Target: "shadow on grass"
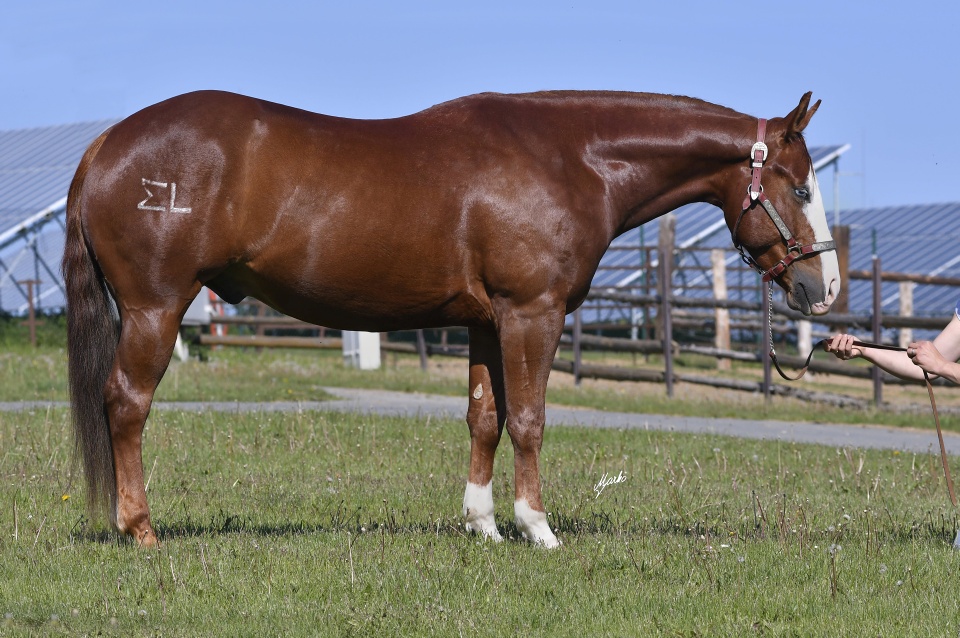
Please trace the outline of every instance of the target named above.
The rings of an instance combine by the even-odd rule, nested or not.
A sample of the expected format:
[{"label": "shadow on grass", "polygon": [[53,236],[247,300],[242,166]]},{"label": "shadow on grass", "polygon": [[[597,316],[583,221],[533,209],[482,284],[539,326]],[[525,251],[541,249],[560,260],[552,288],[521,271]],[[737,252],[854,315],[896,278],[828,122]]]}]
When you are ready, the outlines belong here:
[{"label": "shadow on grass", "polygon": [[448,521],[435,521],[418,520],[398,522],[394,517],[384,521],[362,519],[357,511],[353,516],[333,519],[327,522],[296,521],[267,523],[255,521],[248,517],[237,515],[229,515],[222,513],[205,523],[192,520],[161,522],[154,527],[160,541],[182,538],[235,535],[252,535],[265,538],[289,538],[301,536],[348,532],[357,536],[371,533],[393,535],[418,535],[465,536],[465,532]]},{"label": "shadow on grass", "polygon": [[[866,535],[861,531],[839,531],[832,529],[808,529],[798,536],[794,527],[783,528],[775,522],[758,521],[754,524],[738,522],[735,526],[684,519],[676,516],[664,516],[651,519],[630,518],[604,512],[595,512],[579,517],[557,512],[550,520],[553,530],[562,538],[606,536],[623,539],[675,538],[695,542],[734,537],[747,542],[812,543],[829,544],[863,537],[868,543],[897,544],[924,542],[952,544],[960,522],[960,515],[928,512],[919,520],[888,518],[884,525],[869,530]],[[244,535],[266,538],[288,538],[346,532],[355,535],[374,534],[476,538],[465,530],[460,519],[430,520],[397,520],[394,515],[386,520],[369,520],[362,517],[359,509],[348,515],[342,515],[342,510],[325,522],[296,521],[282,522],[258,522],[248,516],[229,514],[222,511],[205,522],[189,519],[178,521],[161,521],[154,525],[160,542],[180,539]],[[73,537],[79,541],[100,544],[134,544],[132,538],[107,529],[95,528],[85,521],[74,532]],[[497,527],[507,541],[523,541],[522,535],[513,521],[502,521]]]},{"label": "shadow on grass", "polygon": [[[960,525],[960,514],[928,511],[919,520],[904,518],[897,520],[889,515],[883,525],[853,532],[835,529],[803,529],[801,534],[797,533],[796,521],[758,518],[753,521],[738,521],[732,524],[724,521],[710,522],[670,515],[649,518],[624,517],[606,512],[593,512],[585,516],[572,516],[559,512],[550,520],[555,532],[562,536],[589,536],[604,535],[633,538],[652,537],[668,537],[707,541],[735,537],[743,541],[761,542],[771,540],[787,545],[799,542],[827,544],[839,542],[847,538],[864,538],[868,543],[905,544],[915,542],[944,542],[951,546]],[[511,523],[507,531],[519,535]]]}]

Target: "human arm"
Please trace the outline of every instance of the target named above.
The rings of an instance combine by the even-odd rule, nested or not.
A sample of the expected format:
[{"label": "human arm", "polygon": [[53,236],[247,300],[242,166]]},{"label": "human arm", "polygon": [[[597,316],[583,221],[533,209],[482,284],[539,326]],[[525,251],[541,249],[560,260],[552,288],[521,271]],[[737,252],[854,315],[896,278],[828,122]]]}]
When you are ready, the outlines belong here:
[{"label": "human arm", "polygon": [[960,320],[955,314],[950,322],[932,342],[924,341],[909,343],[907,354],[915,366],[928,372],[931,377],[938,376],[945,378],[955,383],[960,383],[960,366],[957,362],[960,357]]},{"label": "human arm", "polygon": [[861,357],[900,378],[911,380],[924,380],[923,369],[933,377],[940,376],[960,384],[960,364],[955,363],[960,357],[960,320],[955,314],[949,323],[933,341],[912,342],[908,347],[908,352],[863,348],[853,345],[855,339],[852,335],[844,334],[835,335],[826,343],[826,350],[833,353],[839,358],[845,360],[857,357]]}]

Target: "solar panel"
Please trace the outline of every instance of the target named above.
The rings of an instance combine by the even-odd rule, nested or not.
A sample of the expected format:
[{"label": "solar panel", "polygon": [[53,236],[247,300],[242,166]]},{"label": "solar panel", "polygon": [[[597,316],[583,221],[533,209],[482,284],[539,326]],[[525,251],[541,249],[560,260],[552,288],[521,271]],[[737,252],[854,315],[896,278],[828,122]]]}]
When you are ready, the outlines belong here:
[{"label": "solar panel", "polygon": [[[62,222],[47,223],[40,232],[32,232],[26,235],[10,233],[65,197],[75,170],[86,148],[99,134],[118,120],[102,120],[91,122],[26,129],[0,131],[0,262],[0,310],[19,314],[24,311],[26,299],[23,287],[15,283],[27,279],[38,279],[43,282],[39,288],[39,308],[54,309],[63,307],[64,301],[58,284],[60,280],[58,269],[63,247]],[[57,214],[62,219],[62,210]]]}]

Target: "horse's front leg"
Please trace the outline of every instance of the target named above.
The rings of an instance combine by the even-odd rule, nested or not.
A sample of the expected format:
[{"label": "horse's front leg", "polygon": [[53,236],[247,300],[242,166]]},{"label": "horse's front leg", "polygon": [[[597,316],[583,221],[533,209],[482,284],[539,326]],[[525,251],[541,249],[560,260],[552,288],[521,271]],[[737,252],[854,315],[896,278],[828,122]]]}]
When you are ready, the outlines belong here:
[{"label": "horse's front leg", "polygon": [[547,522],[541,494],[539,463],[545,420],[545,395],[548,378],[563,328],[564,315],[562,306],[538,304],[528,307],[507,309],[498,314],[501,348],[504,366],[504,381],[507,409],[506,426],[514,447],[515,457],[515,521],[520,532],[531,542],[552,548],[560,544]]},{"label": "horse's front leg", "polygon": [[495,524],[492,484],[494,456],[501,437],[506,411],[503,387],[503,372],[499,341],[495,332],[491,329],[471,328],[469,332],[470,350],[468,423],[471,439],[469,477],[463,500],[463,513],[468,531],[476,532],[495,541],[503,540]]}]

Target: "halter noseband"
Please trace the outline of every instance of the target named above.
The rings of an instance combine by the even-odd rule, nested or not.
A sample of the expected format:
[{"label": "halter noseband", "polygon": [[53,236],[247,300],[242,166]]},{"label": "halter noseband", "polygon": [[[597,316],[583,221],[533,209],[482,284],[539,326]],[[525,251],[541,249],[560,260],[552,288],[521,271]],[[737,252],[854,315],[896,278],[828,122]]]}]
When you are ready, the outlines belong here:
[{"label": "halter noseband", "polygon": [[[836,249],[836,241],[817,242],[807,245],[800,245],[790,231],[772,203],[764,194],[761,182],[761,175],[763,164],[768,155],[768,147],[764,142],[767,119],[758,119],[757,141],[751,149],[752,169],[751,179],[743,205],[732,234],[734,245],[744,262],[758,271],[763,281],[767,282],[782,274],[790,264],[800,258]],[[758,264],[744,249],[738,238],[738,229],[745,214],[755,206],[759,202],[774,224],[787,246],[787,255],[771,268],[765,271]]]}]

